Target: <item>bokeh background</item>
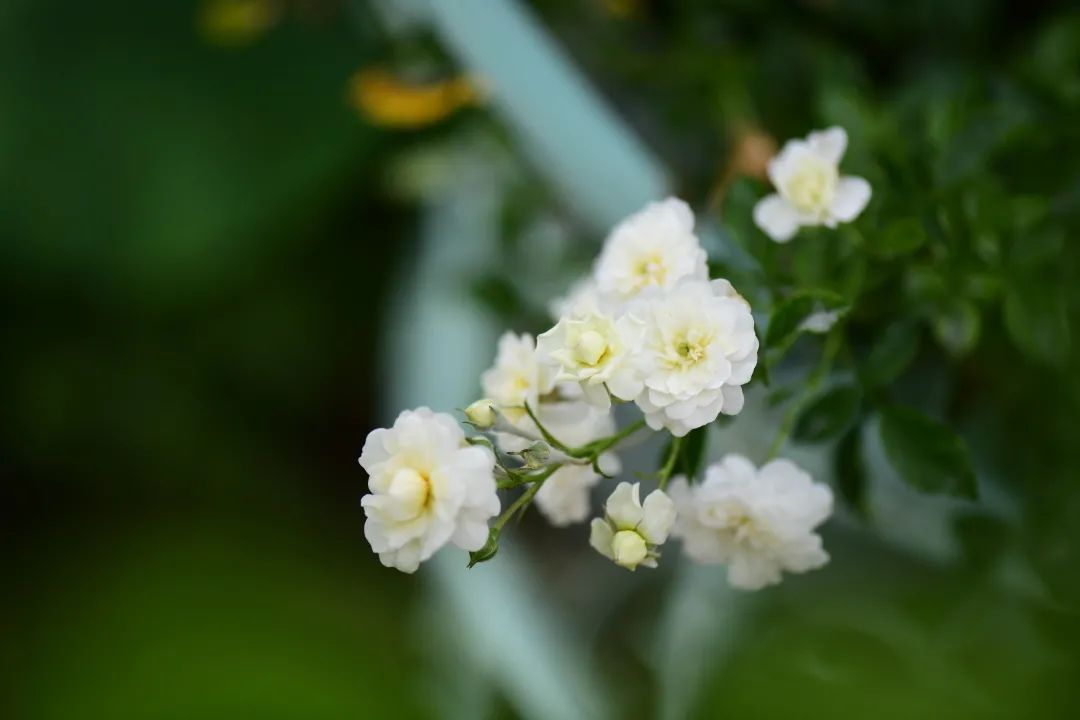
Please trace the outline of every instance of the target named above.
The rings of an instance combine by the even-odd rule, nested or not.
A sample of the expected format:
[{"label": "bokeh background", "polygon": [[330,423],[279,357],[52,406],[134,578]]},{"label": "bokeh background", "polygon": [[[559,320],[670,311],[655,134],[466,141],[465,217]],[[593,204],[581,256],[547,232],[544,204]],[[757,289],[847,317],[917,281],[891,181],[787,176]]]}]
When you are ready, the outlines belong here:
[{"label": "bokeh background", "polygon": [[[0,281],[4,312],[0,367],[0,716],[21,720],[77,718],[1077,717],[1080,643],[1080,463],[1075,456],[1080,400],[1070,339],[1077,335],[1080,195],[1080,17],[1074,3],[991,0],[725,0],[288,0],[124,1],[6,0],[0,6]],[[950,301],[930,325],[941,351],[921,357],[903,387],[956,386],[962,427],[975,452],[982,499],[973,502],[916,494],[870,458],[864,513],[844,508],[824,531],[834,561],[823,570],[753,596],[728,590],[721,572],[669,561],[657,572],[624,573],[587,549],[585,528],[555,532],[530,515],[493,562],[466,572],[464,554],[449,549],[411,578],[381,567],[362,538],[364,475],[355,462],[366,433],[414,404],[450,410],[472,399],[501,329],[544,330],[548,300],[586,269],[609,225],[649,200],[676,192],[699,210],[712,259],[739,267],[738,234],[722,215],[752,193],[774,143],[832,123],[846,126],[880,197],[926,203],[936,188],[990,188],[963,207],[972,244],[988,266],[1022,275],[1033,290],[999,307],[980,283],[938,288]],[[757,450],[776,414],[759,401],[712,446]],[[894,185],[873,158],[925,159],[926,174]],[[818,447],[795,448],[796,456],[829,480],[829,462]],[[1003,227],[1020,228],[1022,253],[994,249]],[[1028,224],[1009,199],[1021,194],[1039,220]],[[633,458],[647,470],[654,447]]]}]

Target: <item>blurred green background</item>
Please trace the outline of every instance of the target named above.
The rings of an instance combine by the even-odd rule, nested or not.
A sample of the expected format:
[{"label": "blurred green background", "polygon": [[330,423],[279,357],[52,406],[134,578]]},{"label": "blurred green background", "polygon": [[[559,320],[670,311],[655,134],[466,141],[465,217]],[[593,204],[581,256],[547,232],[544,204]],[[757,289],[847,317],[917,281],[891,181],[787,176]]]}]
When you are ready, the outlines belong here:
[{"label": "blurred green background", "polygon": [[[1080,460],[1080,394],[1071,342],[1077,335],[1080,204],[1080,14],[1071,2],[812,0],[793,2],[674,0],[233,0],[75,3],[58,0],[6,0],[0,7],[0,287],[5,314],[0,371],[0,557],[0,715],[7,718],[808,717],[1076,717],[1080,654]],[[712,258],[738,272],[740,252],[760,250],[744,222],[760,183],[745,137],[779,141],[833,123],[849,129],[852,166],[872,179],[880,203],[863,232],[898,206],[956,202],[942,225],[970,250],[931,278],[911,270],[907,290],[926,295],[928,339],[898,393],[932,388],[974,448],[982,493],[977,503],[917,495],[871,466],[865,515],[846,507],[824,532],[834,561],[822,571],[752,596],[728,591],[721,572],[668,561],[657,573],[628,575],[588,551],[582,527],[557,533],[530,515],[497,561],[464,573],[464,555],[449,549],[411,578],[381,567],[364,540],[358,456],[365,434],[411,404],[450,410],[472,399],[499,330],[543,331],[546,301],[586,268],[609,224],[660,194],[675,191],[701,211]],[[726,442],[737,449],[773,418],[764,402]],[[805,461],[828,478],[828,459],[808,447]]]}]

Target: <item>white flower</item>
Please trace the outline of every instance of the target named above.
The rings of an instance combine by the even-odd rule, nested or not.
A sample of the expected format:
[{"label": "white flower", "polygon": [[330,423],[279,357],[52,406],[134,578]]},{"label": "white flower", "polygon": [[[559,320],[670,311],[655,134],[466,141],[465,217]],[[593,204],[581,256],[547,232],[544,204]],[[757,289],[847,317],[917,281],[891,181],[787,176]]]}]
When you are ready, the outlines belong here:
[{"label": "white flower", "polygon": [[843,128],[833,127],[822,131],[811,132],[805,140],[789,140],[768,166],[769,176],[778,193],[767,195],[755,206],[753,215],[756,224],[776,242],[787,242],[795,235],[800,227],[822,225],[833,229],[839,222],[850,222],[862,212],[871,197],[871,187],[864,178],[852,176],[840,176],[838,166],[847,146],[847,134]]},{"label": "white flower", "polygon": [[571,286],[566,295],[554,298],[548,305],[548,310],[552,318],[557,319],[567,315],[598,309],[608,304],[601,295],[594,279],[588,276],[577,281]]},{"label": "white flower", "polygon": [[594,276],[598,290],[603,295],[609,295],[620,301],[632,299],[648,288],[670,289],[681,280],[690,277],[704,279],[708,277],[706,254],[693,232],[694,216],[688,205],[675,197],[648,204],[644,209],[624,220],[616,226],[606,240],[595,267]]},{"label": "white flower", "polygon": [[359,462],[368,474],[370,494],[364,496],[361,501],[366,513],[365,536],[384,565],[410,573],[448,541],[467,551],[479,550],[488,540],[488,520],[500,511],[493,471],[495,458],[488,448],[467,445],[464,433],[451,416],[422,407],[399,415],[392,428],[373,430],[366,439]]},{"label": "white flower", "polygon": [[780,582],[782,571],[803,572],[820,567],[829,559],[815,530],[832,513],[832,494],[827,485],[813,482],[810,476],[786,459],[773,460],[759,470],[744,457],[732,453],[708,468],[702,484],[689,486],[684,478],[673,479],[669,491],[678,509],[678,520],[672,536],[683,539],[685,553],[698,562],[709,564],[728,564],[728,582],[735,587],[751,590]]},{"label": "white flower", "polygon": [[689,280],[682,283],[667,293],[649,302],[644,309],[646,328],[643,347],[644,389],[636,400],[649,426],[655,430],[666,428],[677,436],[685,436],[690,430],[712,422],[721,412],[733,416],[743,408],[742,386],[750,380],[757,361],[758,340],[754,332],[754,323],[748,303],[737,295],[726,280],[702,281]]},{"label": "white flower", "polygon": [[633,400],[642,390],[641,374],[638,361],[644,325],[629,312],[616,320],[596,310],[591,310],[584,313],[564,317],[552,329],[538,336],[537,351],[541,361],[557,368],[556,380],[579,383],[586,399],[595,406],[605,410],[611,406],[608,392],[623,400]]},{"label": "white flower", "polygon": [[510,331],[500,337],[494,366],[482,374],[481,381],[484,394],[491,399],[502,414],[513,424],[532,424],[523,408],[526,402],[534,409],[538,406],[540,397],[552,391],[555,381],[552,369],[538,362],[533,337],[528,334],[516,335]]},{"label": "white flower", "polygon": [[590,543],[592,547],[622,567],[633,570],[639,565],[656,568],[658,553],[655,548],[665,542],[675,520],[675,506],[671,499],[661,490],[654,490],[642,503],[639,498],[639,485],[621,482],[607,501],[605,518],[595,518],[591,525]]}]

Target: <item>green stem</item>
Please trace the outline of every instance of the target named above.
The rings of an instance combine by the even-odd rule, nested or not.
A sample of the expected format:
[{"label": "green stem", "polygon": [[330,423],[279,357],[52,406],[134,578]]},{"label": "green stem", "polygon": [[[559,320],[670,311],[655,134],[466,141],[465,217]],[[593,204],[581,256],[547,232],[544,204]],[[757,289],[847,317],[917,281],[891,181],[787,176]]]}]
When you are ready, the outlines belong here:
[{"label": "green stem", "polygon": [[827,335],[820,360],[818,365],[807,379],[801,394],[793,400],[792,404],[782,419],[781,426],[768,451],[765,462],[775,459],[793,431],[795,423],[799,415],[806,405],[815,394],[821,382],[831,369],[832,363],[841,345],[842,336],[839,329],[835,329]]},{"label": "green stem", "polygon": [[646,426],[645,420],[641,418],[621,430],[617,433],[607,438],[603,438],[588,444],[581,449],[587,449],[593,453],[598,454],[604,452],[636,432]]},{"label": "green stem", "polygon": [[544,440],[553,447],[567,455],[574,458],[579,458],[586,457],[587,453],[583,454],[579,448],[570,448],[555,438],[543,425],[528,403],[524,402],[524,408],[539,430]]},{"label": "green stem", "polygon": [[670,449],[664,465],[660,470],[658,474],[658,483],[659,489],[664,490],[673,471],[677,459],[680,453],[684,437],[673,437]]},{"label": "green stem", "polygon": [[527,413],[539,430],[544,440],[553,447],[571,458],[591,462],[595,460],[598,455],[612,447],[645,426],[645,419],[638,420],[611,436],[597,440],[580,447],[569,447],[554,437],[543,425],[527,402],[523,405]]},{"label": "green stem", "polygon": [[499,517],[492,526],[492,531],[498,533],[510,518],[517,512],[527,507],[546,480],[557,470],[561,467],[561,463],[548,466],[543,472],[529,478],[530,487],[517,498]]}]

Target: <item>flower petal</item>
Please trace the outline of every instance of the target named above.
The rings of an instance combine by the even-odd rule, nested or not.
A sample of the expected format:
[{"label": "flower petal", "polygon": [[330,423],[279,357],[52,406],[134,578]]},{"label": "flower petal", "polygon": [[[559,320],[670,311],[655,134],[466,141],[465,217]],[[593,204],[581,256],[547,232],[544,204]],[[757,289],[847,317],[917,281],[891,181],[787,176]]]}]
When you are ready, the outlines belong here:
[{"label": "flower petal", "polygon": [[765,197],[756,204],[753,213],[755,224],[773,240],[781,243],[789,241],[797,232],[799,228],[799,217],[797,211],[785,200],[778,194],[774,193]]},{"label": "flower petal", "polygon": [[657,489],[648,495],[643,504],[643,518],[639,528],[639,533],[649,542],[654,545],[659,545],[665,542],[675,520],[676,514],[675,503],[661,490]]},{"label": "flower petal", "polygon": [[839,179],[830,213],[836,219],[843,222],[849,222],[857,217],[861,213],[868,203],[872,193],[870,184],[864,178],[853,176],[844,176]]},{"label": "flower petal", "polygon": [[613,524],[619,529],[633,529],[642,521],[643,511],[639,496],[639,483],[632,484],[625,482],[620,482],[606,503],[606,511]]},{"label": "flower petal", "polygon": [[812,150],[823,159],[834,165],[839,163],[845,153],[848,142],[847,132],[841,127],[834,126],[827,129],[810,133],[807,138],[807,143]]},{"label": "flower petal", "polygon": [[614,534],[609,524],[604,520],[600,518],[594,518],[591,523],[590,530],[590,545],[603,555],[609,558],[613,558],[612,543]]}]

